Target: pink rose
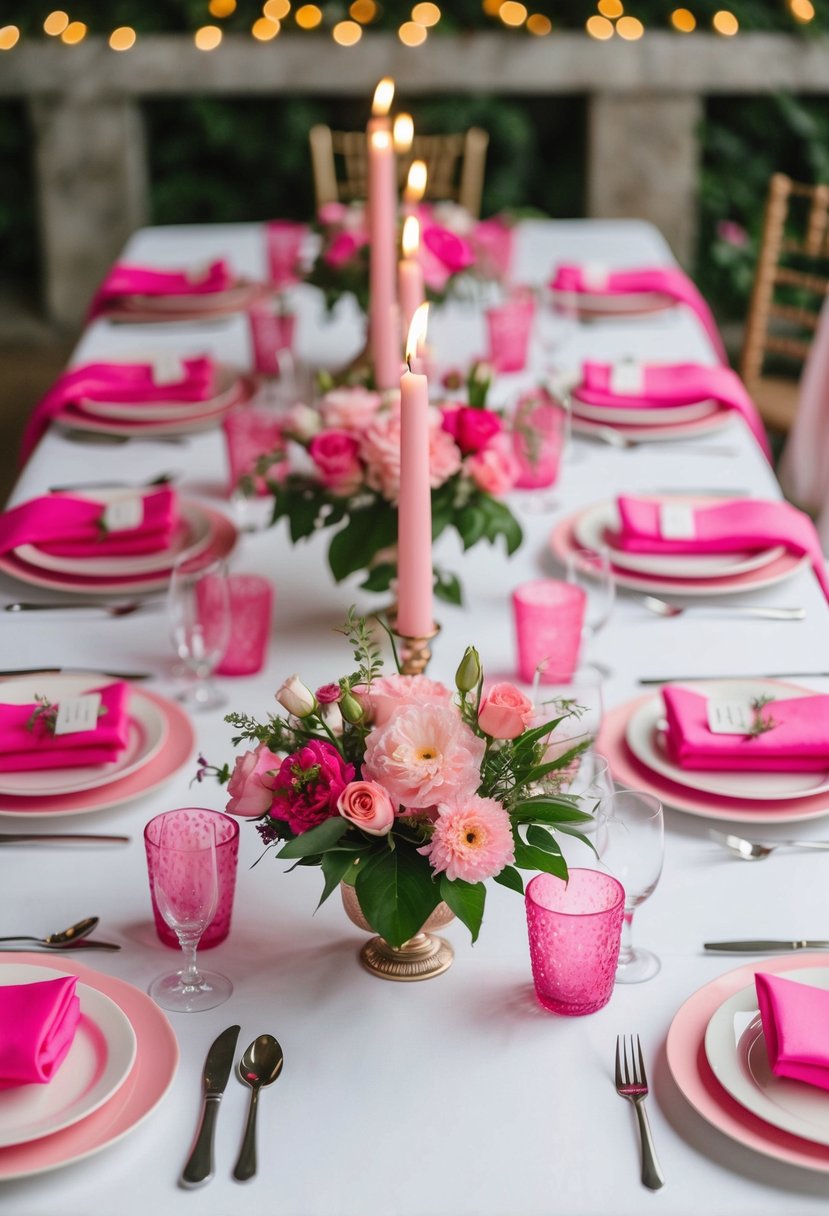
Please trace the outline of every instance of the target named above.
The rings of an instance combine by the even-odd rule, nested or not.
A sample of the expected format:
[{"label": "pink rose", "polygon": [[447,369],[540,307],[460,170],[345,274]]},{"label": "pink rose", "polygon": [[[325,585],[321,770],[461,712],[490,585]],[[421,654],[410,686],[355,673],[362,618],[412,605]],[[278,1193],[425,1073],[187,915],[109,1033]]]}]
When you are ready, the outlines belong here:
[{"label": "pink rose", "polygon": [[488,446],[491,440],[502,431],[502,422],[498,415],[488,410],[461,406],[443,408],[442,417],[442,428],[451,435],[464,455],[475,453]]},{"label": "pink rose", "polygon": [[379,393],[359,387],[334,389],[324,395],[320,404],[320,408],[326,427],[340,430],[361,431],[372,421],[381,404],[381,398]]},{"label": "pink rose", "polygon": [[264,743],[260,743],[254,750],[246,752],[237,758],[228,786],[229,799],[226,808],[229,814],[241,817],[260,817],[270,809],[273,797],[272,789],[274,774],[280,767],[281,760],[269,750]]},{"label": "pink rose", "polygon": [[323,259],[327,265],[333,269],[338,269],[354,259],[361,249],[368,244],[368,235],[362,232],[342,231],[334,239],[323,255]]},{"label": "pink rose", "polygon": [[465,462],[465,469],[479,490],[497,497],[502,496],[512,489],[516,483],[520,471],[518,462],[511,448],[498,435],[487,448],[468,457]]},{"label": "pink rose", "polygon": [[315,695],[317,701],[322,705],[338,702],[342,694],[339,684],[335,683],[328,683],[317,689]]},{"label": "pink rose", "polygon": [[722,220],[717,224],[716,231],[718,238],[726,243],[739,248],[745,247],[749,242],[749,236],[745,228],[735,221],[729,220]]},{"label": "pink rose", "polygon": [[468,242],[448,229],[435,224],[423,227],[422,243],[443,265],[450,274],[456,274],[466,269],[474,263],[474,255]]},{"label": "pink rose", "polygon": [[358,457],[359,443],[356,437],[345,432],[332,430],[321,433],[311,440],[308,450],[320,473],[321,479],[326,488],[336,495],[345,497],[353,493],[362,481],[362,470]]},{"label": "pink rose", "polygon": [[413,703],[451,705],[452,693],[446,686],[423,675],[413,676],[392,675],[373,680],[368,690],[363,686],[357,686],[353,690],[370,720],[377,726],[384,725],[397,710]]},{"label": "pink rose", "polygon": [[395,808],[388,794],[383,787],[373,781],[353,781],[346,786],[337,803],[339,814],[366,833],[377,836],[386,835],[391,829],[395,816]]},{"label": "pink rose", "polygon": [[495,684],[485,693],[479,709],[478,726],[487,735],[495,739],[515,739],[533,724],[534,713],[533,704],[518,688],[507,682]]},{"label": "pink rose", "polygon": [[337,201],[330,201],[321,205],[317,213],[319,222],[326,226],[334,226],[343,222],[348,210],[345,204]]},{"label": "pink rose", "polygon": [[287,821],[294,834],[300,834],[338,813],[337,802],[345,787],[355,776],[354,766],[345,762],[337,749],[329,742],[313,739],[282,761],[273,783],[273,800],[270,812],[273,818]]},{"label": "pink rose", "polygon": [[397,710],[383,726],[377,727],[367,736],[363,775],[382,785],[396,804],[408,808],[427,809],[454,795],[461,798],[474,794],[481,782],[480,768],[486,745],[461,719],[456,709],[451,706],[416,702]]},{"label": "pink rose", "polygon": [[399,410],[377,414],[361,438],[360,453],[367,466],[366,481],[371,488],[377,491],[390,502],[395,502],[399,491],[400,465],[400,419]]},{"label": "pink rose", "polygon": [[434,419],[430,428],[429,440],[430,484],[434,490],[439,487],[460,470],[462,463],[458,448],[451,436],[442,427],[439,416]]}]

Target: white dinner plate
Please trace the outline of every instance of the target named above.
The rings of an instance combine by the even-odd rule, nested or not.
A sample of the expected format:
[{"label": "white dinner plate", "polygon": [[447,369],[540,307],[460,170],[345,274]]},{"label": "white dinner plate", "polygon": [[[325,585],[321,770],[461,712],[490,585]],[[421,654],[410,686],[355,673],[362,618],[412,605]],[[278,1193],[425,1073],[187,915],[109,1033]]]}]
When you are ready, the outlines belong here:
[{"label": "white dinner plate", "polygon": [[[14,556],[37,568],[72,575],[110,577],[125,577],[171,570],[177,560],[194,558],[206,550],[212,542],[214,533],[210,517],[193,501],[179,503],[179,523],[173,534],[169,547],[155,552],[129,555],[110,555],[98,557],[77,557],[47,553],[35,545],[27,544],[13,549]],[[91,499],[110,502],[117,497],[129,497],[129,491],[114,491],[108,496],[102,489],[86,495]]]},{"label": "white dinner plate", "polygon": [[[611,563],[615,566],[661,577],[694,578],[704,579],[742,574],[766,566],[785,554],[785,546],[778,546],[759,551],[710,554],[670,555],[631,553],[616,547],[612,541],[620,526],[618,509],[615,501],[607,500],[585,511],[574,520],[573,530],[576,541],[582,548],[596,551],[606,547],[609,551]],[[654,501],[684,503],[698,506],[710,505],[717,500],[678,496],[662,497]]]},{"label": "white dinner plate", "polygon": [[263,292],[263,286],[258,283],[240,281],[226,289],[218,291],[192,292],[179,295],[131,294],[118,297],[117,306],[125,311],[169,313],[188,312],[212,312],[220,310],[230,311],[243,309]]},{"label": "white dinner plate", "polygon": [[[685,769],[673,763],[664,748],[660,726],[664,719],[664,702],[658,692],[630,716],[626,729],[626,741],[634,756],[648,768],[689,789],[731,798],[773,802],[806,797],[829,791],[829,764],[823,772],[729,772]],[[815,691],[767,679],[696,682],[686,687],[703,694],[721,694],[731,699],[751,699],[763,696],[794,698],[813,695]],[[767,711],[773,714],[773,703]]]},{"label": "white dinner plate", "polygon": [[677,302],[673,297],[661,292],[650,291],[644,292],[611,293],[550,289],[550,293],[554,301],[561,300],[564,310],[575,308],[580,312],[611,316],[644,313],[669,309],[677,306]]},{"label": "white dinner plate", "polygon": [[[0,1147],[26,1143],[51,1135],[87,1117],[105,1103],[123,1084],[131,1070],[136,1054],[136,1036],[127,1017],[108,996],[80,982],[75,987],[80,1003],[81,1018],[72,1046],[51,1080],[45,1084],[28,1084],[0,1090]],[[0,967],[0,986],[33,983],[61,977],[67,973],[48,966],[2,963]]]},{"label": "white dinner plate", "polygon": [[[705,1036],[705,1053],[713,1072],[724,1089],[742,1106],[775,1127],[820,1144],[829,1145],[829,1092],[805,1083],[772,1074],[759,1014],[742,1030],[740,1016],[757,1012],[758,1002],[754,985],[749,985],[722,1003],[710,1019]],[[783,973],[782,978],[829,991],[829,967],[814,967]],[[735,1017],[740,1018],[740,1027],[735,1029]]]},{"label": "white dinner plate", "polygon": [[173,421],[198,417],[227,408],[237,399],[241,374],[237,368],[222,365],[216,369],[216,393],[208,398],[196,401],[111,402],[82,398],[76,404],[83,412],[93,416],[139,422],[144,421]]},{"label": "white dinner plate", "polygon": [[[161,749],[166,739],[168,728],[165,716],[153,701],[143,696],[140,689],[131,686],[128,711],[130,719],[128,744],[117,760],[101,765],[0,773],[0,794],[31,798],[54,796],[99,788],[129,776],[151,762]],[[0,702],[8,704],[33,704],[37,695],[42,695],[55,702],[101,686],[108,681],[99,674],[54,672],[26,676],[0,682]]]},{"label": "white dinner plate", "polygon": [[601,406],[582,400],[576,389],[571,395],[572,410],[574,415],[599,422],[650,425],[656,422],[678,423],[692,421],[714,414],[719,408],[718,403],[712,399],[678,406],[639,406],[635,405]]}]

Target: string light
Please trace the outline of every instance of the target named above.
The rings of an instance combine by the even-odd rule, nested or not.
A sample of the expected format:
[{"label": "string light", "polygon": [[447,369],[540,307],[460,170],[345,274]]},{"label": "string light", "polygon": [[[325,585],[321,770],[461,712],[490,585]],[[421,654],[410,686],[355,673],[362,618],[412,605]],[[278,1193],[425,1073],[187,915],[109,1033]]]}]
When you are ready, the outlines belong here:
[{"label": "string light", "polygon": [[13,25],[8,25],[0,28],[0,50],[10,50],[16,45],[20,37],[20,33],[19,28]]},{"label": "string light", "polygon": [[321,23],[323,16],[321,9],[316,4],[304,4],[296,11],[295,18],[297,25],[301,28],[307,30],[315,28]]},{"label": "string light", "polygon": [[414,5],[411,16],[413,21],[427,28],[435,26],[440,21],[442,14],[438,5],[430,2],[421,2]]},{"label": "string light", "polygon": [[632,41],[640,39],[644,33],[644,26],[640,20],[631,16],[621,16],[616,24],[616,32],[625,40]]},{"label": "string light", "polygon": [[696,19],[693,14],[687,8],[680,8],[673,11],[671,15],[671,20],[672,24],[677,31],[684,33],[689,33],[694,31],[697,24]]},{"label": "string light", "polygon": [[137,36],[135,30],[128,26],[123,26],[115,29],[110,36],[109,41],[110,48],[116,51],[122,52],[131,49],[135,44]]},{"label": "string light", "polygon": [[237,6],[237,0],[209,0],[208,9],[211,16],[218,19],[225,18],[233,14]]},{"label": "string light", "polygon": [[280,22],[290,13],[291,7],[290,0],[266,0],[263,6],[263,16],[273,22]]},{"label": "string light", "polygon": [[624,7],[620,0],[599,0],[597,7],[599,13],[606,18],[613,20],[622,16],[624,12]]},{"label": "string light", "polygon": [[592,15],[586,22],[585,27],[587,34],[591,37],[600,40],[606,40],[612,38],[614,33],[614,27],[611,21],[604,17],[597,15]]},{"label": "string light", "polygon": [[402,23],[398,30],[398,36],[401,42],[406,46],[412,47],[420,45],[427,39],[427,31],[425,27],[413,21]]},{"label": "string light", "polygon": [[344,20],[335,24],[332,31],[332,36],[337,43],[342,46],[351,46],[356,44],[361,38],[363,33],[362,28],[358,23],[348,20]]},{"label": "string light", "polygon": [[501,6],[502,0],[482,0],[482,8],[486,15],[494,17],[497,17]]},{"label": "string light", "polygon": [[498,12],[498,15],[503,23],[511,27],[520,27],[526,21],[528,13],[525,5],[517,0],[503,0]]},{"label": "string light", "polygon": [[69,23],[69,16],[65,11],[59,10],[55,10],[48,15],[45,19],[43,25],[44,32],[48,35],[53,36],[60,36],[65,30]]},{"label": "string light", "polygon": [[349,9],[349,14],[353,20],[357,21],[363,24],[367,24],[373,21],[378,14],[378,7],[374,0],[354,0]]},{"label": "string light", "polygon": [[724,36],[734,36],[738,31],[739,27],[739,23],[735,15],[731,12],[727,10],[719,10],[714,15],[712,19],[712,25],[716,32]]},{"label": "string light", "polygon": [[75,45],[81,42],[85,37],[88,31],[87,25],[80,21],[72,21],[66,27],[61,35],[61,40],[68,45]]},{"label": "string light", "polygon": [[219,46],[222,40],[222,30],[218,27],[209,25],[201,27],[195,32],[194,37],[195,46],[202,51],[211,51]]},{"label": "string light", "polygon": [[804,24],[812,21],[815,15],[815,10],[811,0],[790,0],[790,11],[795,20]]},{"label": "string light", "polygon": [[279,21],[275,21],[263,16],[257,19],[253,24],[251,31],[252,35],[256,40],[264,42],[269,41],[276,37],[280,33],[281,25]]},{"label": "string light", "polygon": [[547,16],[540,14],[533,14],[527,18],[527,30],[532,34],[536,36],[544,36],[549,34],[552,29],[552,23]]}]

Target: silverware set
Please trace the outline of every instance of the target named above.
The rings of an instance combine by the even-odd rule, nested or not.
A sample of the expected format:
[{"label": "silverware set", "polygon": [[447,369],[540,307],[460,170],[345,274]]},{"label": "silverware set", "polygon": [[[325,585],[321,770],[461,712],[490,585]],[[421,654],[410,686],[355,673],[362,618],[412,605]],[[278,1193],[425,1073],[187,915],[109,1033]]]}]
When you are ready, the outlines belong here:
[{"label": "silverware set", "polygon": [[636,594],[634,598],[649,611],[655,615],[665,618],[674,618],[690,614],[702,613],[709,616],[750,618],[768,620],[794,621],[804,620],[807,611],[802,607],[772,607],[710,602],[679,605],[649,594],[641,595]]},{"label": "silverware set", "polygon": [[647,1077],[639,1035],[632,1035],[627,1037],[617,1035],[615,1061],[615,1084],[617,1093],[631,1102],[635,1109],[640,1137],[641,1155],[641,1179],[644,1186],[651,1190],[659,1190],[666,1182],[657,1159],[648,1117],[644,1104],[649,1092]]},{"label": "silverware set", "polygon": [[160,611],[164,606],[163,601],[153,600],[136,599],[112,603],[101,601],[80,600],[72,603],[20,602],[9,602],[2,605],[4,613],[16,615],[43,612],[90,612],[116,618],[132,615],[141,611]]},{"label": "silverware set", "polygon": [[[215,1040],[208,1051],[203,1071],[203,1098],[200,1118],[193,1147],[179,1179],[181,1186],[188,1189],[200,1187],[214,1176],[214,1153],[215,1131],[220,1103],[230,1077],[241,1026],[233,1025],[224,1030]],[[250,1087],[251,1095],[242,1143],[232,1176],[236,1181],[246,1181],[255,1176],[257,1168],[256,1143],[256,1125],[259,1091],[274,1082],[281,1073],[284,1058],[281,1046],[273,1036],[265,1034],[257,1037],[242,1054],[238,1066],[238,1076],[241,1083]]]},{"label": "silverware set", "polygon": [[[99,922],[99,917],[89,917],[61,931],[40,938],[35,936],[19,935],[0,937],[0,947],[4,950],[34,952],[67,952],[88,949],[94,949],[117,952],[121,949],[120,945],[90,938]],[[20,943],[9,946],[5,943]]]},{"label": "silverware set", "polygon": [[829,850],[829,841],[815,841],[787,839],[770,842],[751,841],[733,834],[726,834],[712,829],[708,832],[711,838],[721,844],[735,856],[743,860],[751,861],[764,860],[780,848],[799,849],[816,852]]}]

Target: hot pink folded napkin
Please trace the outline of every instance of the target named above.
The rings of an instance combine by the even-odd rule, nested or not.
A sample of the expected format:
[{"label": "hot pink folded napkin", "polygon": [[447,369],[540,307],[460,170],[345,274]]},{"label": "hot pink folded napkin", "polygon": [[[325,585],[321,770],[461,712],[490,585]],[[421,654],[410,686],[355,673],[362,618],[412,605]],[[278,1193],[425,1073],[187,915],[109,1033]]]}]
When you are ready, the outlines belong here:
[{"label": "hot pink folded napkin", "polygon": [[70,1049],[80,1020],[80,1002],[76,993],[77,977],[68,975],[33,983],[0,987],[0,1089],[32,1083],[45,1083],[51,1080]]},{"label": "hot pink folded napkin", "polygon": [[668,516],[663,513],[668,504],[622,496],[617,501],[621,525],[614,542],[622,549],[630,552],[662,554],[696,554],[734,552],[763,549],[783,544],[792,554],[809,556],[817,580],[829,601],[829,582],[819,541],[814,525],[807,515],[784,501],[736,499],[710,506],[678,508],[686,513],[687,535],[678,535],[675,527],[668,527]]},{"label": "hot pink folded napkin", "polygon": [[140,521],[132,526],[118,527],[121,522],[104,503],[79,496],[55,494],[30,500],[0,515],[0,553],[5,553],[25,544],[33,544],[51,554],[74,557],[115,556],[159,552],[169,547],[178,518],[176,492],[168,486],[142,493],[137,490],[133,500],[141,514]]},{"label": "hot pink folded napkin", "polygon": [[757,735],[716,733],[708,725],[708,697],[690,689],[669,686],[662,689],[667,727],[665,742],[669,757],[683,769],[694,770],[782,772],[820,772],[829,767],[829,695],[820,695],[774,700],[762,708],[763,717],[774,722],[773,728]]},{"label": "hot pink folded napkin", "polygon": [[620,392],[612,388],[614,365],[586,361],[582,366],[582,382],[576,391],[579,398],[589,404],[604,407],[626,407],[666,409],[711,399],[737,412],[743,417],[767,457],[770,453],[767,437],[758,413],[740,377],[729,367],[692,364],[660,365],[643,365],[642,370],[642,392],[635,395]]},{"label": "hot pink folded napkin", "polygon": [[87,691],[100,693],[102,712],[94,729],[68,734],[54,735],[42,719],[32,722],[32,715],[40,706],[35,703],[23,705],[0,704],[0,772],[16,772],[98,765],[115,761],[127,745],[130,719],[128,712],[129,686],[122,681]]},{"label": "hot pink folded napkin", "polygon": [[26,461],[46,430],[51,420],[67,406],[82,399],[119,402],[202,401],[214,396],[216,391],[216,367],[211,357],[199,357],[182,361],[182,376],[172,381],[158,382],[155,368],[150,363],[114,363],[98,362],[81,365],[61,375],[35,407],[24,432],[21,451],[21,463]]},{"label": "hot pink folded napkin", "polygon": [[728,358],[718,328],[708,305],[696,286],[679,267],[648,267],[611,271],[604,275],[595,276],[589,269],[579,265],[559,265],[550,283],[552,290],[612,295],[654,292],[666,295],[690,308],[700,320],[721,362],[727,366]]},{"label": "hot pink folded napkin", "polygon": [[164,270],[125,264],[115,264],[98,289],[90,307],[88,321],[108,310],[122,297],[132,295],[159,296],[176,296],[197,295],[226,291],[235,283],[235,277],[226,261],[219,258],[204,269],[196,272],[185,270]]},{"label": "hot pink folded napkin", "polygon": [[829,1042],[826,1031],[829,1020],[829,991],[769,974],[758,972],[754,978],[768,1055],[772,1070],[776,1076],[787,1077],[829,1090]]}]

